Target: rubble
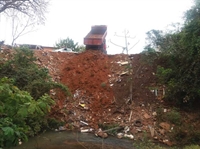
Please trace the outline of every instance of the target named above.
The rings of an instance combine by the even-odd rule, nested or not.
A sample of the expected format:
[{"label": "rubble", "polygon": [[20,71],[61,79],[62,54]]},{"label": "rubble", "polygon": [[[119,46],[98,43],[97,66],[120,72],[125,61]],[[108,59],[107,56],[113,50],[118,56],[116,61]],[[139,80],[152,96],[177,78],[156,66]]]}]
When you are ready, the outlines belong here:
[{"label": "rubble", "polygon": [[[50,74],[54,81],[62,83],[68,87],[72,93],[72,97],[67,97],[60,92],[53,90],[50,92],[56,102],[56,106],[52,108],[53,116],[67,123],[65,129],[77,129],[84,133],[94,133],[99,137],[105,138],[109,136],[109,130],[102,130],[99,124],[115,124],[113,128],[110,129],[116,128],[116,137],[123,138],[136,139],[144,131],[148,132],[153,138],[157,138],[156,133],[159,129],[154,125],[156,114],[154,105],[159,101],[157,99],[161,93],[163,97],[165,91],[162,86],[163,91],[157,90],[152,93],[150,88],[157,88],[156,81],[156,66],[148,66],[139,62],[143,57],[139,54],[132,55],[130,60],[128,55],[124,54],[110,55],[105,55],[98,51],[88,51],[78,54],[70,53],[35,51],[33,52],[37,58],[36,64],[40,66],[48,69]],[[130,80],[132,80],[132,85],[133,101],[130,102]],[[162,124],[160,127],[166,131],[171,128]],[[133,67],[131,69],[127,67],[129,61]],[[9,55],[5,57],[9,60]],[[117,129],[117,127],[123,128],[125,129]],[[4,51],[2,54],[7,54]],[[63,130],[58,128],[58,131]]]}]

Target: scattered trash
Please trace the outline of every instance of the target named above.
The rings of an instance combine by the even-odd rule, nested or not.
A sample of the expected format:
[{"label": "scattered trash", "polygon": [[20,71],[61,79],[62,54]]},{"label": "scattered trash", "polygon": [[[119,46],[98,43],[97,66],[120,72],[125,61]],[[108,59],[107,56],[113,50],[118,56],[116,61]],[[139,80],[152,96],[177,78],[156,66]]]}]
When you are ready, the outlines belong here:
[{"label": "scattered trash", "polygon": [[108,136],[109,135],[105,132],[101,130],[103,129],[100,128],[99,129],[95,134],[95,135],[100,137],[103,138],[107,138]]},{"label": "scattered trash", "polygon": [[153,116],[157,116],[157,113],[155,112],[152,113]]},{"label": "scattered trash", "polygon": [[128,73],[128,71],[124,72],[123,72],[119,75],[121,76],[129,74]]},{"label": "scattered trash", "polygon": [[88,126],[88,123],[84,122],[85,121],[80,121],[81,123]]},{"label": "scattered trash", "polygon": [[117,138],[121,139],[122,137],[123,139],[124,135],[123,133],[118,133],[117,136]]},{"label": "scattered trash", "polygon": [[134,123],[134,126],[138,127],[142,127],[143,124],[142,123],[140,120],[136,120]]},{"label": "scattered trash", "polygon": [[124,137],[131,138],[129,139],[134,139],[134,136],[132,134],[128,135],[129,134],[124,134]]},{"label": "scattered trash", "polygon": [[80,132],[84,133],[89,132],[91,132],[95,129],[92,128],[88,128],[90,129],[80,129]]},{"label": "scattered trash", "polygon": [[130,129],[127,125],[124,129],[125,134],[130,131]]},{"label": "scattered trash", "polygon": [[111,88],[114,84],[110,84]]},{"label": "scattered trash", "polygon": [[151,126],[149,126],[150,131],[151,135],[151,137],[154,137],[155,133],[155,129]]},{"label": "scattered trash", "polygon": [[130,62],[126,61],[124,62],[120,62],[121,65],[126,65]]},{"label": "scattered trash", "polygon": [[66,127],[62,126],[61,126],[57,129],[54,130],[57,131],[65,131],[66,129]]},{"label": "scattered trash", "polygon": [[19,145],[23,144],[22,143],[21,139],[17,140],[19,141]]},{"label": "scattered trash", "polygon": [[129,118],[129,123],[130,121],[132,116],[132,112],[131,110]]}]

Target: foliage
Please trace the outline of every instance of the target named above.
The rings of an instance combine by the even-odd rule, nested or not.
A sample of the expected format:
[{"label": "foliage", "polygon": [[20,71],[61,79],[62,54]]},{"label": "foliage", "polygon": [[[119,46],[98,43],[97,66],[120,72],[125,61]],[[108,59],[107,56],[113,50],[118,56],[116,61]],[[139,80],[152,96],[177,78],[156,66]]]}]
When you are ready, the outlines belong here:
[{"label": "foliage", "polygon": [[192,125],[188,125],[188,123],[184,123],[184,122],[180,124],[182,125],[177,126],[176,125],[170,134],[169,133],[171,140],[172,140],[177,143],[176,144],[180,146],[194,144],[199,144],[200,138],[200,132],[197,128]]},{"label": "foliage", "polygon": [[181,125],[181,116],[180,112],[179,112],[175,109],[173,109],[167,113],[166,114],[166,119],[173,124],[179,125],[180,123]]},{"label": "foliage", "polygon": [[39,68],[35,62],[37,60],[34,56],[33,52],[25,48],[21,48],[13,51],[14,52],[13,57],[6,62],[0,65],[0,71],[0,146],[8,146],[17,145],[19,140],[23,141],[27,140],[28,136],[33,136],[44,130],[48,127],[55,126],[55,121],[53,122],[49,119],[48,114],[51,110],[51,106],[54,105],[54,101],[50,98],[49,94],[51,89],[58,89],[63,91],[67,94],[70,95],[69,91],[67,87],[61,84],[53,82],[51,78],[48,74],[48,70],[45,68]]},{"label": "foliage", "polygon": [[200,31],[200,3],[197,1],[195,1],[195,5],[189,10],[185,14],[185,24],[181,28],[176,26],[175,25],[176,29],[165,33],[162,31],[154,30],[147,32],[149,43],[146,48],[149,49],[154,49],[160,51],[159,58],[160,60],[164,59],[166,61],[160,64],[158,68],[157,75],[161,81],[160,83],[164,83],[167,86],[166,99],[180,105],[194,105],[199,100],[200,96],[200,77],[199,79],[200,71],[200,41],[199,37]]},{"label": "foliage", "polygon": [[149,139],[146,132],[143,132],[143,136],[141,141],[139,140],[138,140],[134,143],[134,147],[137,149],[167,149],[164,147],[159,146],[161,145],[155,145],[157,144],[153,143],[153,141]]},{"label": "foliage", "polygon": [[157,112],[156,120],[157,118],[158,123],[161,122],[165,121],[173,124],[180,125],[182,121],[180,111],[179,113],[178,109],[174,108],[169,111],[165,113],[164,110],[164,108],[160,107],[156,109],[156,114]]},{"label": "foliage", "polygon": [[45,94],[49,93],[51,89],[57,88],[61,88],[63,90],[68,94],[69,94],[69,92],[68,88],[61,84],[56,83],[52,81],[51,77],[48,74],[48,69],[44,68],[40,68],[35,64],[36,59],[34,55],[33,51],[30,50],[25,48],[19,48],[21,49],[16,49],[13,59],[11,59],[4,64],[5,65],[0,66],[0,78],[5,77],[12,78],[14,82],[14,86],[15,85],[20,89],[29,92],[34,99],[37,99]]},{"label": "foliage", "polygon": [[0,136],[0,147],[7,146],[17,145],[19,140],[25,141],[27,140],[27,136],[34,135],[41,131],[42,128],[44,123],[47,119],[47,113],[50,111],[51,107],[54,103],[54,101],[47,95],[46,94],[42,96],[37,100],[33,99],[29,93],[25,91],[20,90],[20,89],[13,85],[13,79],[3,78],[0,81]]},{"label": "foliage", "polygon": [[199,149],[200,147],[199,145],[189,145],[191,146],[186,146],[182,149]]},{"label": "foliage", "polygon": [[80,52],[85,50],[85,47],[83,45],[81,46],[78,45],[78,42],[75,43],[74,40],[70,39],[71,38],[67,38],[65,39],[61,39],[57,44],[56,42],[56,47],[59,48],[63,48],[68,49],[68,48],[75,52]]}]

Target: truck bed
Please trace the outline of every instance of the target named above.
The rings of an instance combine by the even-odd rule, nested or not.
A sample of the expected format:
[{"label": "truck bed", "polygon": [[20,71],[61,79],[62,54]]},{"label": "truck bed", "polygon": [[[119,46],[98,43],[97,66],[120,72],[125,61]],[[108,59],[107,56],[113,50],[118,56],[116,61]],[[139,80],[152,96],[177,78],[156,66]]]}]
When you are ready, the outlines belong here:
[{"label": "truck bed", "polygon": [[87,45],[102,45],[104,41],[107,34],[107,27],[105,26],[93,26],[91,30],[86,36],[84,39],[84,44]]}]

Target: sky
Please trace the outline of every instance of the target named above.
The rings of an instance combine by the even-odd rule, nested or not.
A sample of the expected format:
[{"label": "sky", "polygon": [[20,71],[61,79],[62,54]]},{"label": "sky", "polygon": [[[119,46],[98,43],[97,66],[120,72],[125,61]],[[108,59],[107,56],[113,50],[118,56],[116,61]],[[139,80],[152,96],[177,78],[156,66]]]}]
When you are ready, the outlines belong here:
[{"label": "sky", "polygon": [[[121,46],[125,46],[125,38],[121,37],[115,36],[115,33],[120,36],[124,36],[124,30],[129,31],[129,35],[134,38],[128,39],[129,44],[129,48],[136,44],[129,52],[131,54],[142,52],[145,45],[145,41],[146,33],[147,32],[153,29],[164,30],[172,23],[182,22],[184,20],[182,18],[185,11],[189,9],[192,5],[192,0],[51,0],[46,17],[45,25],[41,26],[38,26],[36,31],[32,32],[20,37],[16,42],[20,44],[33,44],[47,46],[55,46],[55,43],[62,39],[70,38],[82,45],[84,38],[90,30],[92,25],[107,25],[108,28],[107,33],[108,33],[106,38],[108,49],[107,47],[108,54],[118,54],[122,52],[122,48],[114,45],[111,42]],[[0,14],[0,41],[4,39],[6,44],[11,44],[11,32],[10,34],[11,27],[9,19]]]}]

